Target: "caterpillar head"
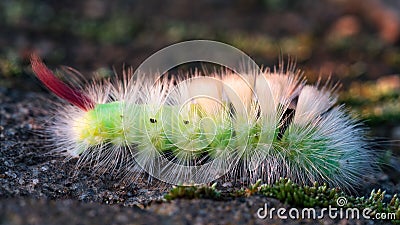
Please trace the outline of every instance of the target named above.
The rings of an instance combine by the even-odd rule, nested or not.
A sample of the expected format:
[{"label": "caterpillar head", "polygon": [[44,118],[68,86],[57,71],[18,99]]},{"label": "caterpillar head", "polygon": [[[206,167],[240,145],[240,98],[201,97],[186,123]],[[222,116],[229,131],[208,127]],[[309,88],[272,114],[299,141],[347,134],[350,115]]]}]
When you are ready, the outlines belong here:
[{"label": "caterpillar head", "polygon": [[125,132],[124,117],[123,111],[124,103],[120,102],[112,102],[110,103],[100,104],[96,104],[94,108],[87,111],[83,113],[82,117],[78,118],[73,121],[72,129],[76,136],[76,141],[82,143],[87,146],[93,146],[100,145],[106,143],[112,143],[119,146],[123,146],[126,145],[126,137],[129,135]]}]

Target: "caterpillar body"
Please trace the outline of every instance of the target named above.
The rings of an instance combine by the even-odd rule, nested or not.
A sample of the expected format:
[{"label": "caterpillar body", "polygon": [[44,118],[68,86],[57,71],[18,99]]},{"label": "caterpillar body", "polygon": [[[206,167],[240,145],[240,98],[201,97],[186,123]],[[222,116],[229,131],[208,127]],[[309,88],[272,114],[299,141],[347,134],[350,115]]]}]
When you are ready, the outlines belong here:
[{"label": "caterpillar body", "polygon": [[326,85],[306,85],[301,72],[293,67],[271,70],[267,69],[260,73],[238,75],[230,71],[216,72],[204,76],[196,73],[188,79],[180,78],[170,79],[162,77],[156,80],[143,77],[134,77],[131,70],[125,71],[123,80],[118,80],[89,83],[86,87],[74,88],[60,81],[43,63],[39,57],[33,56],[31,60],[33,71],[46,87],[70,104],[60,107],[56,110],[54,119],[47,129],[56,152],[71,157],[79,157],[78,165],[89,164],[95,171],[137,174],[130,176],[133,180],[143,171],[167,183],[203,183],[212,181],[224,175],[228,177],[242,176],[252,181],[262,179],[270,184],[282,177],[287,177],[298,183],[309,184],[316,181],[323,182],[345,189],[351,189],[361,183],[364,174],[371,173],[374,169],[374,155],[368,148],[363,129],[358,122],[347,115],[343,106],[336,106],[337,97],[333,87]]}]

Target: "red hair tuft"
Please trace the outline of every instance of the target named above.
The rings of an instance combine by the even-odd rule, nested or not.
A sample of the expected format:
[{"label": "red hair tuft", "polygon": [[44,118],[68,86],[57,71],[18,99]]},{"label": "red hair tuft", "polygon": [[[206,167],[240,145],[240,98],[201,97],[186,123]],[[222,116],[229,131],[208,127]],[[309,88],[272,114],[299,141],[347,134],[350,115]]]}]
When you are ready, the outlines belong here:
[{"label": "red hair tuft", "polygon": [[40,81],[51,91],[59,97],[66,100],[72,104],[86,111],[90,110],[94,108],[95,104],[89,97],[77,90],[70,87],[63,82],[55,76],[51,70],[47,68],[38,55],[32,54],[30,61],[31,61],[32,70]]}]

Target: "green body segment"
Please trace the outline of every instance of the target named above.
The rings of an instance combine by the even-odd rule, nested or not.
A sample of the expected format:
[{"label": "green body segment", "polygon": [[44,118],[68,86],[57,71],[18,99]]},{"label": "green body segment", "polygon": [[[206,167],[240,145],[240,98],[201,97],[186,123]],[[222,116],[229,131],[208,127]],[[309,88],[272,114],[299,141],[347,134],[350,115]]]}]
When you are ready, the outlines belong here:
[{"label": "green body segment", "polygon": [[97,104],[95,108],[86,112],[82,117],[77,119],[74,123],[73,129],[76,135],[79,142],[82,142],[89,146],[95,146],[103,143],[112,141],[124,135],[122,124],[123,117],[122,112],[123,103],[117,102],[111,102],[113,103],[101,104]]},{"label": "green body segment", "polygon": [[151,105],[135,104],[126,105],[124,102],[110,102],[112,103],[97,104],[95,108],[85,113],[82,118],[77,119],[73,129],[78,141],[85,146],[92,147],[109,143],[120,146],[137,145],[137,149],[153,147],[159,152],[172,151],[177,158],[188,159],[192,159],[206,152],[212,157],[220,157],[223,153],[227,153],[228,149],[232,150],[236,144],[234,136],[235,133],[232,122],[217,115],[205,115],[204,111],[198,106],[193,104],[186,111],[178,106],[173,106],[165,105],[159,108]]},{"label": "green body segment", "polygon": [[[331,154],[332,149],[327,148],[327,140],[321,139],[321,135],[316,135],[317,130],[310,131],[309,136],[300,138],[296,136],[304,128],[290,125],[279,141],[277,135],[279,131],[278,124],[271,126],[261,119],[251,123],[243,119],[230,117],[228,108],[218,114],[212,115],[206,115],[200,107],[194,104],[187,109],[183,109],[179,106],[172,106],[166,105],[159,107],[141,104],[131,104],[127,105],[123,102],[113,102],[102,104],[97,104],[95,108],[85,113],[83,117],[76,121],[74,128],[78,141],[89,147],[112,143],[118,146],[136,145],[138,151],[149,148],[153,148],[160,152],[171,152],[178,158],[186,160],[194,159],[205,153],[212,158],[223,158],[227,159],[233,154],[239,154],[243,158],[249,158],[261,151],[266,151],[262,154],[268,155],[271,146],[278,146],[277,150],[292,162],[298,162],[310,170],[312,165],[319,164],[325,174],[332,174],[339,167],[338,160],[342,156]],[[309,169],[306,162],[311,162]],[[279,149],[286,149],[284,152]],[[327,163],[330,166],[324,167]]]},{"label": "green body segment", "polygon": [[[339,162],[343,157],[343,153],[331,148],[332,144],[329,144],[330,140],[326,138],[322,134],[318,133],[319,131],[316,127],[313,129],[307,129],[307,127],[294,124],[291,124],[283,135],[282,139],[278,142],[281,148],[287,150],[281,153],[285,154],[285,158],[289,159],[293,164],[307,171],[312,171],[314,167],[318,167],[320,171],[320,174],[324,174],[328,178],[337,174],[341,166]],[[304,134],[299,138],[298,134]],[[304,130],[307,130],[306,135],[305,134]]]}]

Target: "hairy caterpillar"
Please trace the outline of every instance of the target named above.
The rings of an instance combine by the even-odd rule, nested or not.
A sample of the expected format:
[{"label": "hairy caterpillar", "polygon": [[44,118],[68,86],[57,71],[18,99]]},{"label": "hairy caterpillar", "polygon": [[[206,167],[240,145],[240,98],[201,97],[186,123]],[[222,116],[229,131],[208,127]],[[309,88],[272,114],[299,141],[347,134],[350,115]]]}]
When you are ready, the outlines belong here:
[{"label": "hairy caterpillar", "polygon": [[196,72],[192,77],[170,79],[163,77],[156,80],[142,76],[135,78],[131,70],[125,71],[123,79],[88,83],[86,87],[74,88],[60,81],[43,63],[39,57],[34,55],[31,59],[33,71],[46,87],[59,97],[71,103],[57,109],[55,118],[47,130],[50,135],[56,151],[70,157],[79,157],[78,165],[89,164],[95,171],[123,173],[130,171],[144,171],[157,178],[169,183],[205,183],[216,179],[223,175],[234,176],[238,174],[252,180],[261,179],[272,184],[281,177],[288,177],[299,183],[307,184],[317,181],[348,189],[360,183],[364,174],[371,173],[374,169],[374,154],[368,149],[364,136],[364,131],[355,120],[349,117],[342,106],[336,106],[337,97],[330,85],[306,85],[301,73],[292,66],[285,70],[281,67],[272,71],[267,69],[260,73],[248,74],[238,74],[228,71],[216,72],[203,76]]}]

